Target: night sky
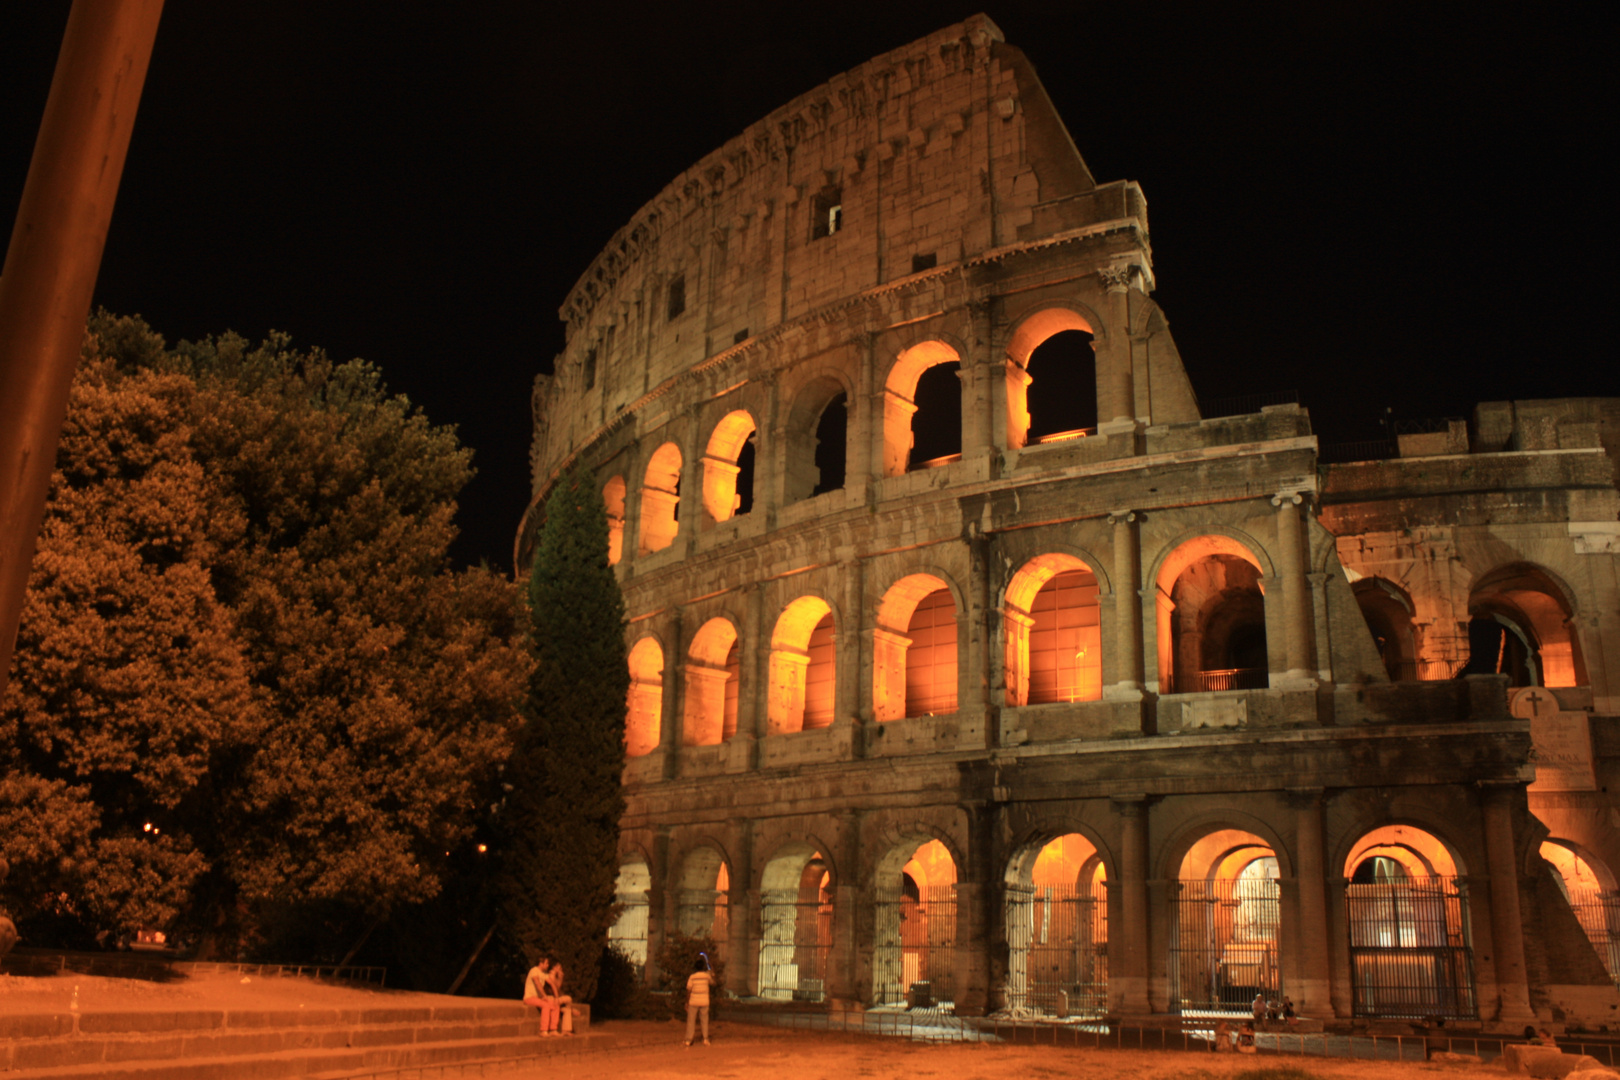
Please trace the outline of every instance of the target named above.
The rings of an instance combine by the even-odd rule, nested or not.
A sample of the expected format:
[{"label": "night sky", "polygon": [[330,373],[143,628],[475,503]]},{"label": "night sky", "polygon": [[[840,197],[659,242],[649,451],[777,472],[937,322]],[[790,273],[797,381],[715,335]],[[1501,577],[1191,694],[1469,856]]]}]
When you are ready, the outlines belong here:
[{"label": "night sky", "polygon": [[[1599,5],[1060,3],[597,4],[358,2],[167,0],[95,299],[118,313],[139,313],[172,341],[231,329],[255,338],[270,330],[380,365],[388,382],[475,447],[479,476],[464,495],[456,560],[510,567],[513,533],[528,496],[529,384],[563,346],[557,309],[571,285],[617,228],[680,171],[777,106],[873,56],[984,9],[1031,58],[1097,179],[1140,181],[1150,202],[1158,292],[1200,398],[1298,389],[1324,443],[1374,437],[1385,405],[1403,420],[1467,414],[1478,399],[1620,394],[1612,284],[1615,98],[1612,33]],[[10,228],[67,15],[67,2],[7,4],[0,45],[0,206]]]}]

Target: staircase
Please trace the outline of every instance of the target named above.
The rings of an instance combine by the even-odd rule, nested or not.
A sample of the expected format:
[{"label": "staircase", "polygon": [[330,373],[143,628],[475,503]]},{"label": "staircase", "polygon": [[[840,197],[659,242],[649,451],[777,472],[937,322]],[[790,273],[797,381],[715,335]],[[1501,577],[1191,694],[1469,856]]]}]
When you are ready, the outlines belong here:
[{"label": "staircase", "polygon": [[478,999],[445,999],[446,1004],[327,1008],[215,1010],[71,1012],[0,1015],[0,1071],[6,1078],[91,1077],[119,1080],[249,1080],[374,1072],[573,1051],[607,1038],[586,1034],[588,1022],[572,1037],[541,1038],[537,1013],[515,1002]]}]

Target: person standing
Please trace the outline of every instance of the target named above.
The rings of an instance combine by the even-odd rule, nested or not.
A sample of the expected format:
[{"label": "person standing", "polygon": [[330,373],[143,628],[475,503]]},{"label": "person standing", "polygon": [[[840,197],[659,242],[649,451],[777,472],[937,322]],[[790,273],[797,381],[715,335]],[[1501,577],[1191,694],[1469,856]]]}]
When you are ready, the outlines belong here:
[{"label": "person standing", "polygon": [[709,1046],[710,995],[713,979],[704,957],[700,956],[694,961],[693,970],[687,981],[687,1017],[685,1045],[690,1048],[694,1035],[695,1023],[701,1017],[703,1044]]}]

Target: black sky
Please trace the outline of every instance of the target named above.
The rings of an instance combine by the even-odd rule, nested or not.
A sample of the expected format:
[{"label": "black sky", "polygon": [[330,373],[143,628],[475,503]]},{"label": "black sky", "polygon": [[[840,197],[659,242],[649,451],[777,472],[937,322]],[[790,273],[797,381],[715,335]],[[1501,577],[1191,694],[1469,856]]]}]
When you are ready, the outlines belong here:
[{"label": "black sky", "polygon": [[[1096,177],[1139,180],[1150,202],[1158,292],[1200,398],[1297,388],[1324,442],[1373,437],[1383,405],[1405,418],[1466,414],[1477,399],[1620,394],[1609,256],[1614,246],[1614,34],[1599,5],[1060,3],[597,4],[358,2],[167,0],[96,296],[99,305],[142,316],[173,341],[232,329],[255,338],[274,328],[342,357],[365,356],[437,422],[457,424],[481,472],[464,496],[457,558],[510,567],[512,535],[527,498],[528,386],[563,344],[556,310],[571,284],[618,227],[680,171],[764,114],[837,73],[982,8],[1029,54]],[[14,215],[69,4],[55,0],[7,6],[0,44],[0,216]]]}]

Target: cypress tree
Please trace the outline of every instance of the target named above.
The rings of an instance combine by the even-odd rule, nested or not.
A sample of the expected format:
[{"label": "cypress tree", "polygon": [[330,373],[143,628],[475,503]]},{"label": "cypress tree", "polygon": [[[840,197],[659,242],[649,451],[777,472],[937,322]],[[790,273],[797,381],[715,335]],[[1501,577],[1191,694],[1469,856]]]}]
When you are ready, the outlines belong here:
[{"label": "cypress tree", "polygon": [[606,510],[591,474],[577,468],[559,479],[547,503],[529,584],[535,667],[529,700],[529,714],[505,773],[510,790],[499,815],[501,871],[496,882],[497,921],[509,961],[526,966],[537,952],[551,955],[565,966],[565,991],[581,1001],[594,996],[599,963],[614,916],[619,824],[625,805],[621,788],[628,675],[623,599],[609,563]]}]

